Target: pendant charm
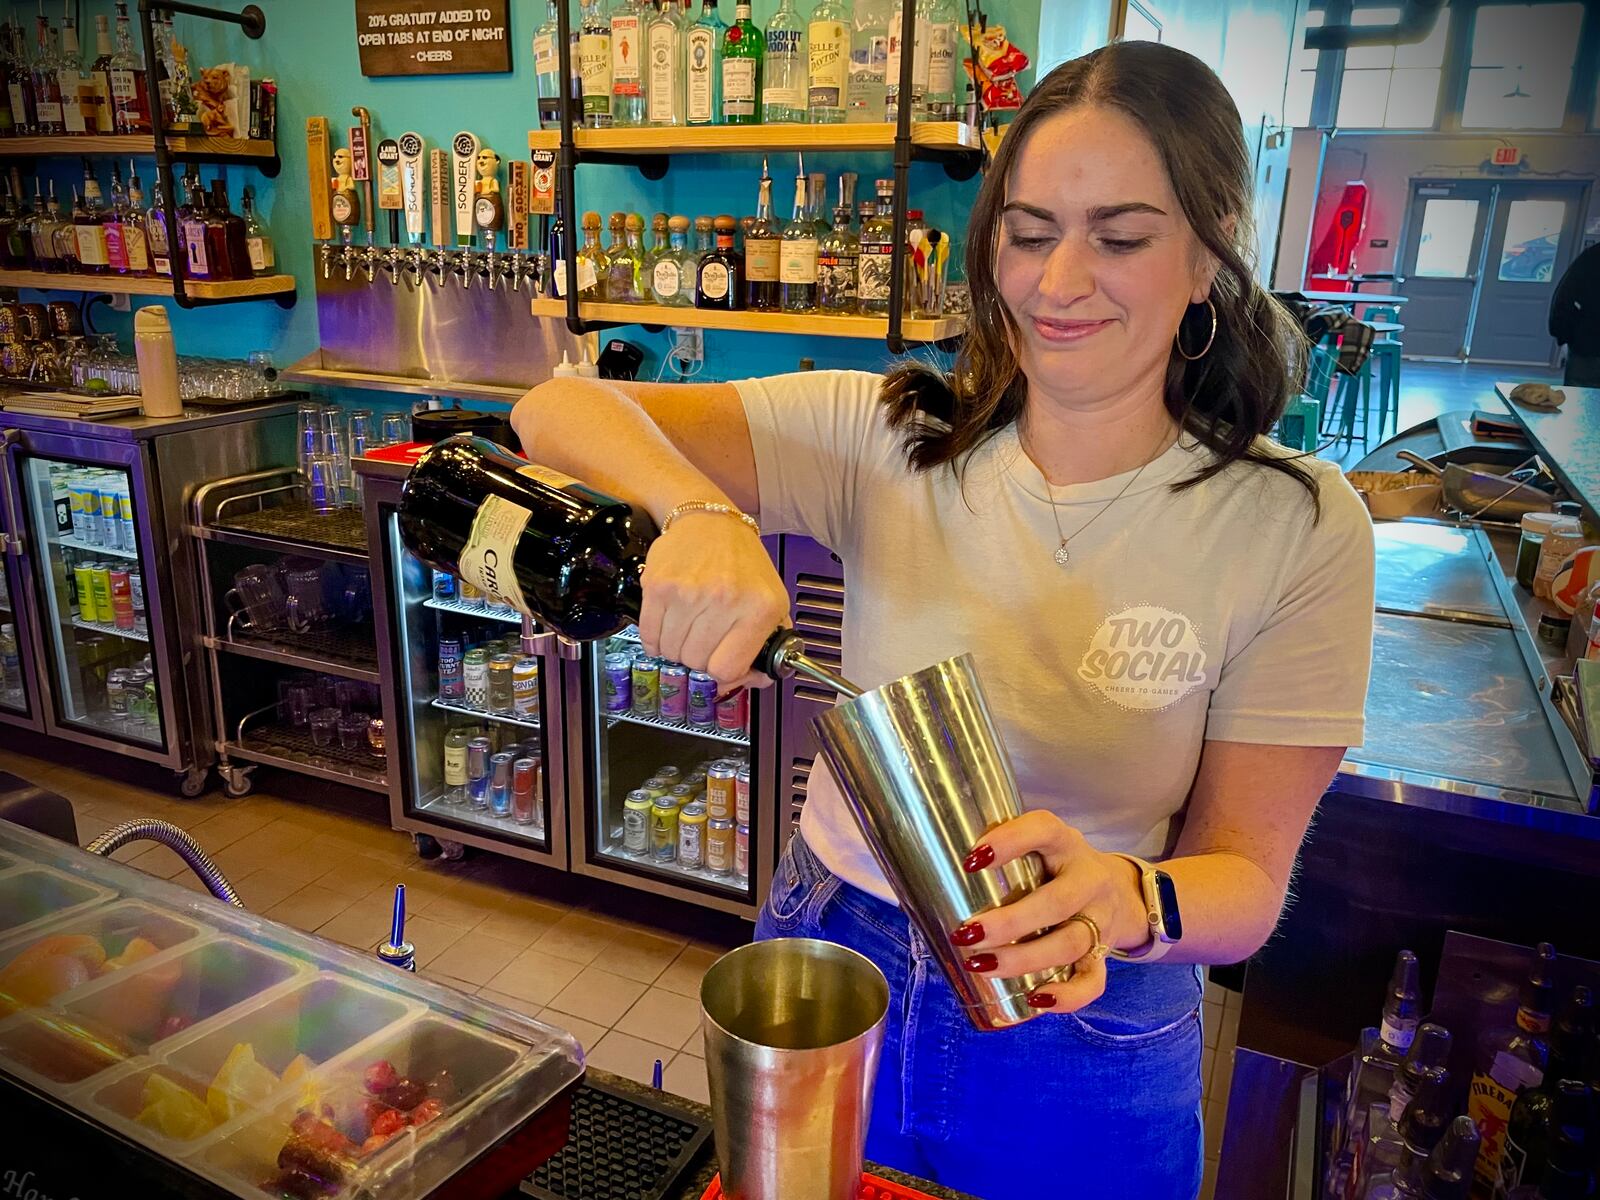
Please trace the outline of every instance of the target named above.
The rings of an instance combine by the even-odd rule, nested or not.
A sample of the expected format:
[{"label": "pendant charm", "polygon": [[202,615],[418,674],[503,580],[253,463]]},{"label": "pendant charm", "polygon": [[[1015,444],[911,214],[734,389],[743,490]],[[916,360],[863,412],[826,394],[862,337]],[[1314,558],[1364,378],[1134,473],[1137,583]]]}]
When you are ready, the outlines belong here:
[{"label": "pendant charm", "polygon": [[1067,542],[1064,538],[1055,552],[1054,557],[1057,564],[1063,566],[1069,565],[1070,557],[1070,553]]}]

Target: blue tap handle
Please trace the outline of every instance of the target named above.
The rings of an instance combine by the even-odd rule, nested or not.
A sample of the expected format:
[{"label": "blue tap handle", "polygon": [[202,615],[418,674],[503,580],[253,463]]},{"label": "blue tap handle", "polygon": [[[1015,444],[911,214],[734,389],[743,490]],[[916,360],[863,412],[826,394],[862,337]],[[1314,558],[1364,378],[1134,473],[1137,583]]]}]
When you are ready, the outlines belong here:
[{"label": "blue tap handle", "polygon": [[656,1090],[661,1090],[663,1083],[663,1061],[657,1058],[654,1062],[652,1081],[652,1087]]},{"label": "blue tap handle", "polygon": [[389,944],[395,946],[400,946],[404,944],[404,930],[406,913],[405,900],[405,884],[397,884],[395,888],[391,932]]}]

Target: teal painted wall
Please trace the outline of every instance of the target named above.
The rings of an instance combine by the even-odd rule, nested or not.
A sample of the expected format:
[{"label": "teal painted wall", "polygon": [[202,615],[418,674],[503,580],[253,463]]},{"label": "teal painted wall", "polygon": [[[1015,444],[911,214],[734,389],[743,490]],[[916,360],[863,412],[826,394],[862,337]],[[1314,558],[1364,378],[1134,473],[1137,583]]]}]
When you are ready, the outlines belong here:
[{"label": "teal painted wall", "polygon": [[[279,136],[284,169],[277,180],[265,180],[254,169],[227,168],[229,195],[236,207],[243,187],[251,184],[276,239],[279,269],[300,279],[299,303],[287,312],[268,302],[184,312],[169,304],[180,349],[186,353],[240,356],[253,349],[270,349],[282,365],[317,347],[304,130],[307,116],[325,115],[343,145],[354,104],[373,111],[375,139],[414,129],[432,146],[445,144],[460,129],[469,129],[508,159],[524,155],[535,104],[531,46],[533,31],[544,18],[545,0],[511,0],[512,71],[505,75],[367,79],[359,73],[353,6],[346,0],[258,0],[268,15],[266,38],[250,43],[234,27],[180,16],[179,38],[191,47],[191,62],[210,64],[231,60],[249,65],[255,78],[271,75],[280,85]],[[579,208],[706,213],[754,211],[760,162],[748,156],[678,159],[664,180],[652,183],[627,167],[579,167]],[[833,338],[809,338],[708,332],[705,378],[729,378],[793,368],[804,355],[821,367],[880,368],[889,357],[883,344]],[[934,164],[912,166],[912,206],[924,208],[929,222],[940,229],[960,229],[978,183],[954,183]],[[986,10],[1037,60],[1039,0],[992,0]],[[873,178],[891,173],[889,156],[808,156],[807,170],[857,170],[868,193]],[[789,156],[771,162],[777,208],[788,215],[796,163]],[[617,332],[647,349],[646,370],[653,375],[669,337],[632,327]],[[126,331],[128,319],[97,306],[95,319],[103,327]],[[80,26],[93,32],[93,14],[112,9],[98,0],[84,0]],[[72,162],[55,166],[59,189],[81,176]],[[763,23],[778,6],[775,0],[755,4],[755,18]],[[144,159],[139,170],[149,192],[154,164]],[[205,167],[202,174],[209,180],[218,168]]]}]

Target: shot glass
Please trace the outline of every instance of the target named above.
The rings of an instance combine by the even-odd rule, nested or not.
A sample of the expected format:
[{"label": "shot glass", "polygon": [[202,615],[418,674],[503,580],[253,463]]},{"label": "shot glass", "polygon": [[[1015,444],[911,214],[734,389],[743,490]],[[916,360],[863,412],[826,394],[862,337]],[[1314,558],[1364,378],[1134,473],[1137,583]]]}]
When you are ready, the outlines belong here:
[{"label": "shot glass", "polygon": [[338,738],[338,727],[341,715],[338,709],[330,706],[318,709],[312,712],[309,719],[310,734],[313,745],[320,749],[332,748]]}]

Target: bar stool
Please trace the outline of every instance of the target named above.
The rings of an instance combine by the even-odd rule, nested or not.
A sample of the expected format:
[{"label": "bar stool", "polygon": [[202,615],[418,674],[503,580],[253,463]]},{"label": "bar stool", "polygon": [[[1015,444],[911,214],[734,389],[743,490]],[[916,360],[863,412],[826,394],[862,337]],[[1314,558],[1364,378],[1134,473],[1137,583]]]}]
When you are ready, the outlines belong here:
[{"label": "bar stool", "polygon": [[[1400,399],[1400,377],[1403,342],[1392,334],[1384,334],[1375,339],[1372,348],[1372,357],[1381,369],[1377,437],[1382,442],[1386,418],[1392,413],[1396,433],[1398,431],[1398,410]],[[1365,310],[1364,321],[1399,323],[1399,306],[1372,306]]]},{"label": "bar stool", "polygon": [[1369,409],[1371,378],[1370,357],[1354,375],[1336,369],[1338,354],[1337,339],[1331,336],[1314,347],[1309,385],[1320,380],[1323,390],[1320,394],[1325,396],[1329,380],[1337,374],[1337,388],[1325,407],[1322,434],[1332,433],[1353,445],[1356,440],[1356,429],[1358,414],[1363,418],[1361,442],[1366,446],[1365,417]]}]

